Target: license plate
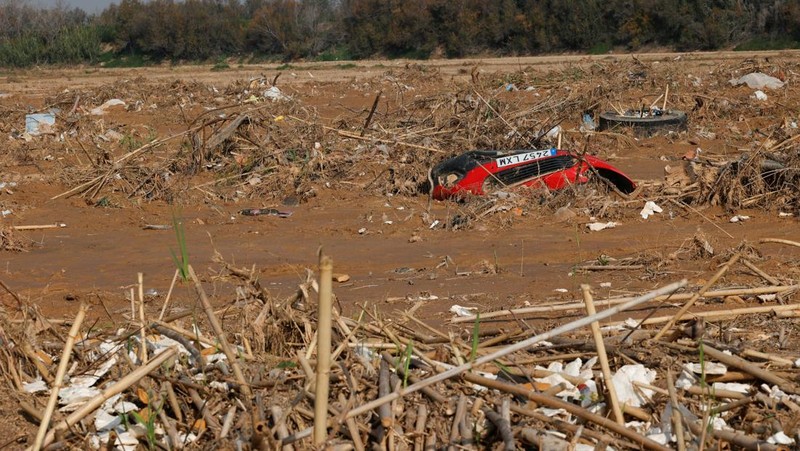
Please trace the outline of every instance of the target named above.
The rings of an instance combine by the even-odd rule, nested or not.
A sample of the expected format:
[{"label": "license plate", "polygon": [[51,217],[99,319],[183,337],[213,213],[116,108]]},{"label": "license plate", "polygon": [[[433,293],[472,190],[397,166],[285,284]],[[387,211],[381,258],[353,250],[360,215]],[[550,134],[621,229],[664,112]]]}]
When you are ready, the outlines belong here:
[{"label": "license plate", "polygon": [[547,157],[552,156],[556,154],[556,149],[548,149],[544,150],[539,150],[523,153],[502,157],[495,159],[498,168],[541,159]]}]

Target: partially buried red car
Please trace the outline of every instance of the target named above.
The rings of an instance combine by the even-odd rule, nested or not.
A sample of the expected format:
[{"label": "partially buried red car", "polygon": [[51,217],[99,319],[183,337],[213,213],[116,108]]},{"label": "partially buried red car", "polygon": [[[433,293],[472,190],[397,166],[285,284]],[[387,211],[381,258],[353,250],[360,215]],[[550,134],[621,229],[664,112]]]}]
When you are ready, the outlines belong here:
[{"label": "partially buried red car", "polygon": [[636,185],[630,178],[613,166],[602,160],[588,155],[579,156],[562,150],[552,149],[503,151],[491,150],[474,150],[440,163],[432,169],[433,197],[440,200],[469,194],[482,195],[501,188],[518,186],[545,187],[551,190],[559,190],[577,184],[587,183],[594,175],[605,179],[623,193],[628,194],[635,190]]}]

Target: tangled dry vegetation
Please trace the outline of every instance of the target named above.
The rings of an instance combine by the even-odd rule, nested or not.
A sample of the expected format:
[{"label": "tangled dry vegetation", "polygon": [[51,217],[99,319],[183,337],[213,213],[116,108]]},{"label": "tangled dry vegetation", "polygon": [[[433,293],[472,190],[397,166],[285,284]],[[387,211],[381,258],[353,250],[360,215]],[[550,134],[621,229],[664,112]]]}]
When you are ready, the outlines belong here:
[{"label": "tangled dry vegetation", "polygon": [[[416,449],[652,449],[656,450],[718,448],[781,451],[800,437],[800,395],[795,368],[799,357],[787,337],[796,336],[800,305],[791,303],[799,286],[781,276],[769,276],[752,263],[759,251],[751,247],[727,251],[718,271],[704,287],[689,287],[685,280],[639,296],[596,300],[606,308],[596,315],[591,288],[583,286],[584,299],[483,313],[457,312],[448,329],[434,327],[414,315],[421,302],[404,311],[384,316],[365,303],[354,317],[341,316],[331,285],[331,263],[323,256],[319,274],[311,273],[293,296],[278,300],[260,284],[254,268],[238,268],[219,259],[214,281],[224,280],[230,291],[217,294],[227,300],[213,308],[201,280],[189,265],[188,278],[174,289],[195,291],[198,300],[193,307],[171,307],[169,294],[161,305],[146,304],[141,276],[125,321],[105,328],[84,322],[86,306],[82,304],[74,321],[52,321],[22,299],[0,318],[0,372],[25,416],[42,427],[36,441],[24,433],[3,444],[48,449]],[[763,283],[741,288],[715,289],[730,274],[744,270],[760,272]],[[767,322],[772,333],[753,338],[748,330]],[[609,322],[610,316],[622,313],[640,318]],[[733,299],[757,307],[730,308]],[[531,327],[527,321],[534,320],[554,327]],[[686,313],[695,304],[701,311]]]},{"label": "tangled dry vegetation", "polygon": [[[20,298],[0,316],[0,370],[29,422],[43,425],[39,442],[25,433],[6,442],[16,447],[151,449],[504,449],[788,449],[799,437],[800,400],[794,348],[786,337],[797,335],[796,273],[768,274],[758,268],[759,252],[752,244],[721,251],[698,234],[679,251],[714,264],[717,272],[703,287],[677,283],[632,299],[602,299],[600,316],[594,316],[590,289],[582,300],[456,317],[448,327],[435,327],[415,317],[416,306],[387,318],[364,304],[356,317],[346,317],[317,306],[329,276],[311,273],[292,298],[277,299],[257,280],[256,272],[219,261],[218,278],[230,286],[213,309],[201,283],[212,279],[189,272],[176,289],[195,290],[198,304],[183,310],[169,307],[169,295],[157,311],[145,305],[141,280],[124,324],[111,316],[86,325],[82,313],[66,324],[49,319]],[[9,124],[24,123],[24,110],[4,111],[2,127],[14,136],[5,160],[49,166],[69,189],[55,197],[82,196],[91,205],[124,207],[135,201],[164,201],[177,204],[206,199],[243,202],[253,199],[308,201],[322,184],[379,195],[427,196],[428,169],[440,160],[474,148],[522,148],[552,145],[611,158],[638,143],[632,133],[581,131],[574,122],[579,113],[606,109],[608,104],[635,104],[670,85],[672,106],[690,113],[690,131],[659,138],[716,140],[736,153],[707,151],[674,161],[664,180],[644,181],[630,198],[612,197],[603,183],[580,186],[559,192],[526,191],[466,200],[447,227],[464,228],[497,212],[521,208],[552,212],[564,207],[582,208],[604,219],[637,214],[643,198],[697,209],[712,205],[797,213],[800,158],[796,120],[798,66],[793,63],[757,61],[720,65],[690,77],[666,64],[634,60],[576,65],[543,74],[530,67],[511,74],[483,74],[474,69],[468,82],[450,81],[431,69],[413,66],[359,83],[341,83],[334,88],[365,93],[368,103],[332,118],[311,95],[266,77],[236,81],[223,88],[180,81],[156,86],[144,79],[61,93],[47,102],[58,111],[56,128],[37,141]],[[729,79],[755,71],[776,75],[788,85],[758,104],[747,89],[730,87]],[[643,256],[631,261],[602,262],[603,268],[660,270],[663,256]],[[89,109],[120,97],[125,110],[94,116]],[[0,233],[2,249],[23,249],[9,229]],[[319,325],[332,321],[332,350],[326,349]],[[630,310],[635,321],[592,323]],[[318,393],[330,393],[320,412]],[[744,329],[768,331],[755,339]],[[3,207],[22,208],[3,197]],[[546,136],[557,125],[562,136]],[[444,93],[431,85],[450,86]]]}]

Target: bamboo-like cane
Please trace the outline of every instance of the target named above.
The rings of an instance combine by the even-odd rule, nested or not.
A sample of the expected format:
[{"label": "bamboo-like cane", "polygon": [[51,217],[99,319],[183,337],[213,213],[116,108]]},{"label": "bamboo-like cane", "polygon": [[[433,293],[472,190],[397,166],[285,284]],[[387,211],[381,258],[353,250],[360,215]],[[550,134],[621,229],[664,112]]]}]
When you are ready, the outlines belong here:
[{"label": "bamboo-like cane", "polygon": [[[615,387],[613,383],[604,341],[600,329],[599,321],[595,321],[590,324],[597,351],[606,388],[607,389],[613,414],[616,421],[619,425],[624,425],[624,417],[620,407]],[[596,312],[589,285],[582,284],[581,288],[586,306],[586,311],[589,316],[594,316]]]},{"label": "bamboo-like cane", "polygon": [[50,397],[36,436],[32,450],[38,451],[42,448],[52,416],[56,406],[59,392],[62,386],[64,376],[68,367],[71,353],[82,323],[86,313],[86,305],[82,302],[80,307],[69,333],[65,344],[51,391]]},{"label": "bamboo-like cane", "polygon": [[775,286],[781,285],[779,281],[762,270],[750,261],[746,259],[741,259],[742,263],[762,278],[771,284]]},{"label": "bamboo-like cane", "polygon": [[323,255],[320,258],[320,275],[319,288],[317,342],[317,361],[316,376],[314,429],[313,440],[315,445],[323,445],[327,440],[327,422],[330,370],[332,323],[332,280],[333,262],[330,257]]},{"label": "bamboo-like cane", "polygon": [[163,304],[158,320],[161,321],[164,319],[164,315],[166,311],[168,305],[175,285],[180,272],[180,270],[176,269],[169,289]]},{"label": "bamboo-like cane", "polygon": [[[789,304],[787,305],[773,305],[735,309],[726,308],[719,310],[691,313],[692,318],[701,318],[718,320],[727,318],[731,318],[742,315],[748,315],[762,313],[768,313],[779,314],[783,312],[800,311],[800,304]],[[674,316],[670,315],[666,316],[652,317],[641,321],[640,325],[647,325],[662,324],[671,320]],[[607,327],[617,326],[626,323],[623,321],[605,323]]]},{"label": "bamboo-like cane", "polygon": [[678,399],[674,384],[673,377],[671,370],[667,367],[667,384],[670,401],[672,404],[672,418],[675,434],[677,437],[678,447],[678,451],[685,451],[686,449],[682,415],[678,407]]},{"label": "bamboo-like cane", "polygon": [[232,350],[227,340],[225,332],[222,328],[210,302],[200,282],[191,265],[188,265],[188,272],[195,284],[196,290],[200,297],[204,310],[219,341],[219,343],[228,361],[232,367],[235,376],[240,386],[239,390],[247,399],[248,404],[252,398],[252,391],[244,376],[236,354]]},{"label": "bamboo-like cane", "polygon": [[160,365],[172,357],[177,353],[178,348],[174,346],[163,351],[155,357],[146,365],[138,368],[101,393],[101,395],[90,400],[51,429],[47,434],[42,445],[45,447],[52,443],[57,432],[64,431],[70,428],[99,407],[107,400],[113,396],[125,390],[153,371],[159,368]]},{"label": "bamboo-like cane", "polygon": [[691,299],[684,304],[681,308],[659,331],[653,338],[653,340],[659,340],[673,325],[679,321],[682,317],[706,291],[708,291],[714,283],[716,283],[741,256],[741,254],[737,253],[721,268],[718,271]]},{"label": "bamboo-like cane", "polygon": [[663,102],[662,106],[662,110],[666,110],[666,108],[669,92],[669,84],[666,85],[666,87]]},{"label": "bamboo-like cane", "polygon": [[146,364],[148,359],[147,353],[145,320],[144,311],[144,300],[143,277],[143,273],[139,272],[137,275],[138,279],[138,299],[139,301],[138,312],[140,324],[140,335],[141,339],[140,350],[140,361],[142,364]]},{"label": "bamboo-like cane", "polygon": [[769,238],[764,238],[759,241],[761,243],[773,243],[784,244],[793,246],[800,247],[800,242],[797,242],[783,239]]},{"label": "bamboo-like cane", "polygon": [[[508,316],[517,316],[535,313],[549,313],[582,309],[584,305],[583,301],[549,305],[485,312],[480,314],[481,320],[485,320]],[[704,298],[781,293],[800,288],[800,285],[776,286],[708,291],[699,296]],[[672,301],[679,301],[691,299],[696,293],[679,293],[653,298],[654,302],[668,299]],[[620,297],[595,301],[599,304],[607,306],[616,305],[630,301],[633,297]],[[474,322],[477,315],[451,318],[450,323]]]}]

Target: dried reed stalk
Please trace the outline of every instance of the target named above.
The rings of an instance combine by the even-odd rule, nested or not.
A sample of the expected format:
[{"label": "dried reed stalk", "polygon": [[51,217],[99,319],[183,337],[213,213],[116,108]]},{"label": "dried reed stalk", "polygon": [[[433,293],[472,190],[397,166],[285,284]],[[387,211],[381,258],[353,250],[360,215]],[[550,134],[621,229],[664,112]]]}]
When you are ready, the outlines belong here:
[{"label": "dried reed stalk", "polygon": [[194,282],[203,307],[211,325],[219,341],[220,346],[227,359],[232,367],[235,376],[239,385],[239,390],[249,403],[252,398],[252,391],[248,383],[245,378],[238,360],[237,354],[235,354],[227,340],[225,331],[223,329],[204,290],[200,281],[193,269],[191,265],[188,265],[188,271],[190,276]]},{"label": "dried reed stalk", "polygon": [[[608,392],[610,402],[615,419],[618,424],[624,425],[624,417],[619,402],[615,387],[612,380],[611,372],[599,323],[598,321],[594,321],[590,325],[597,351],[606,388]],[[586,311],[589,316],[594,316],[596,312],[589,285],[582,284],[581,288],[586,306]]]},{"label": "dried reed stalk", "polygon": [[63,383],[63,379],[68,366],[72,349],[79,333],[81,325],[86,313],[87,308],[86,304],[81,303],[80,307],[69,333],[62,354],[51,391],[49,399],[32,448],[35,451],[39,451],[43,446],[49,425],[58,400],[58,395]]},{"label": "dried reed stalk", "polygon": [[328,402],[330,387],[332,318],[332,280],[333,262],[330,257],[321,254],[319,264],[320,270],[317,335],[317,354],[316,383],[314,409],[314,429],[313,440],[315,445],[322,446],[327,440],[327,424]]}]

